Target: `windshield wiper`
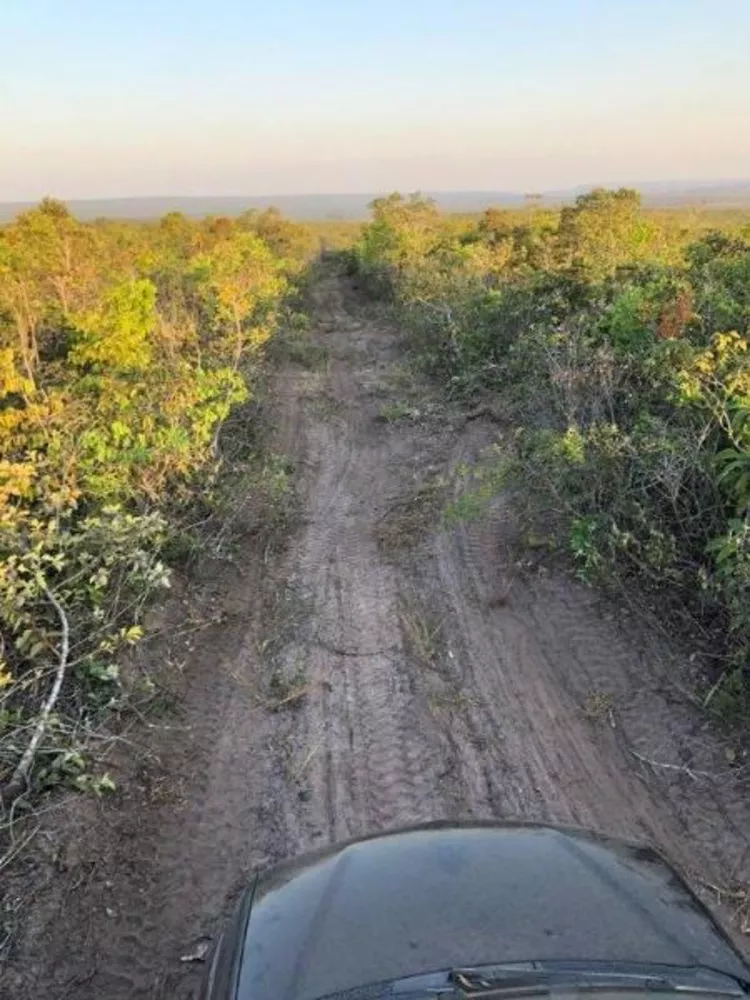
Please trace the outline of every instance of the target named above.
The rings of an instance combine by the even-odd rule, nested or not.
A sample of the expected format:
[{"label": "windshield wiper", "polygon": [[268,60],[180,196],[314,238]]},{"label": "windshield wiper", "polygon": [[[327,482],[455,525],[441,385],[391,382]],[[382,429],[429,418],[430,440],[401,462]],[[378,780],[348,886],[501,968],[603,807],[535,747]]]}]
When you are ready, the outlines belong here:
[{"label": "windshield wiper", "polygon": [[465,997],[481,997],[487,1000],[494,996],[509,995],[535,995],[548,993],[552,990],[571,989],[582,991],[607,989],[712,994],[741,995],[743,991],[739,985],[733,982],[699,982],[691,983],[679,976],[674,977],[661,972],[637,972],[536,969],[493,969],[489,970],[456,968],[449,973],[448,979]]}]

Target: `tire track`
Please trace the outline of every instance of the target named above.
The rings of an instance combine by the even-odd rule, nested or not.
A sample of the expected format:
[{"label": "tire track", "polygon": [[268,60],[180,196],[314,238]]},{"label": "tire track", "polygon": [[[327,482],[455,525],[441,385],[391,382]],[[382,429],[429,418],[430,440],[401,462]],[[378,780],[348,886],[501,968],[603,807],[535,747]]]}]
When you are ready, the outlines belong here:
[{"label": "tire track", "polygon": [[[328,389],[343,409],[335,423],[313,417],[305,424],[304,440],[293,445],[305,456],[307,468],[317,470],[306,485],[306,528],[289,553],[288,562],[313,600],[315,628],[306,666],[310,693],[299,722],[294,756],[303,759],[314,750],[316,737],[322,744],[310,767],[302,826],[308,830],[311,844],[326,830],[331,839],[443,815],[444,804],[437,775],[440,755],[419,730],[408,681],[403,642],[396,627],[399,582],[393,568],[382,559],[375,536],[378,518],[394,485],[386,472],[391,455],[389,447],[373,431],[377,411],[364,388],[369,376],[383,367],[383,355],[392,350],[392,339],[350,320],[340,304],[326,310],[335,315],[335,332],[325,339],[332,353]],[[328,292],[334,303],[341,300],[337,286]],[[352,348],[360,364],[352,368]]]}]

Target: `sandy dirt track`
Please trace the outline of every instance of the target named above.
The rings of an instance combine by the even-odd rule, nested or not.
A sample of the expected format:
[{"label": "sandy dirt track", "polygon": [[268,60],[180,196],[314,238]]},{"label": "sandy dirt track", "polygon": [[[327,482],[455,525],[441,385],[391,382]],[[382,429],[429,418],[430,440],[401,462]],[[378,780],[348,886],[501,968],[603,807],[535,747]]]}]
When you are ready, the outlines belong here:
[{"label": "sandy dirt track", "polygon": [[[358,300],[347,281],[330,272],[312,289],[314,339],[329,352],[325,371],[287,364],[275,379],[271,417],[275,449],[290,456],[298,472],[300,517],[281,553],[262,553],[249,538],[236,564],[210,568],[186,601],[221,610],[222,623],[201,631],[180,647],[184,667],[177,711],[134,739],[144,750],[121,763],[121,791],[114,802],[75,801],[51,814],[28,871],[37,887],[3,976],[2,997],[74,1000],[194,997],[201,963],[180,960],[212,937],[253,868],[347,836],[435,818],[498,817],[573,824],[652,841],[686,869],[697,887],[750,878],[750,799],[727,763],[724,749],[680,687],[672,650],[565,573],[522,549],[511,511],[501,503],[482,521],[444,529],[439,516],[459,464],[476,461],[499,434],[497,424],[465,417],[409,384],[399,335]],[[178,657],[177,637],[145,654]],[[180,599],[167,613],[167,629],[179,633]]]}]

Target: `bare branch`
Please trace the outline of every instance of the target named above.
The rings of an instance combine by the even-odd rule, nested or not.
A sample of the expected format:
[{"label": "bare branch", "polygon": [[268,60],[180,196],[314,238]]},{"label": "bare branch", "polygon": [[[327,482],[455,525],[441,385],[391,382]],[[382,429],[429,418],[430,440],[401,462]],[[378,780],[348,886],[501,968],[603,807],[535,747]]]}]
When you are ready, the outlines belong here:
[{"label": "bare branch", "polygon": [[635,758],[651,767],[678,772],[686,774],[693,780],[697,780],[697,776],[711,778],[716,777],[707,771],[698,770],[694,770],[685,765],[678,765],[661,762],[648,758],[632,749],[630,751]]},{"label": "bare branch", "polygon": [[67,616],[62,606],[44,581],[42,581],[42,588],[45,595],[56,611],[61,624],[61,640],[58,655],[58,663],[52,687],[39,713],[31,739],[14,772],[10,781],[0,789],[0,805],[5,807],[14,801],[27,787],[29,775],[39,746],[44,736],[49,717],[56,704],[65,677],[70,645],[70,631]]},{"label": "bare branch", "polygon": [[703,708],[707,708],[713,698],[721,687],[728,676],[732,673],[733,669],[732,664],[724,669],[703,700]]}]

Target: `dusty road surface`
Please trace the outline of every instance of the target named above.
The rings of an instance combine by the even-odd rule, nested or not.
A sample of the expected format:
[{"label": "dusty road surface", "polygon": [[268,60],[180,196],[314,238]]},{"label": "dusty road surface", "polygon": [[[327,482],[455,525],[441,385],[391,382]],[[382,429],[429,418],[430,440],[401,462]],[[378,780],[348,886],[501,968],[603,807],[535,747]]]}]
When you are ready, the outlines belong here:
[{"label": "dusty road surface", "polygon": [[[34,881],[4,974],[3,997],[96,1000],[193,997],[202,967],[194,958],[211,939],[253,868],[347,836],[440,817],[501,817],[582,825],[655,842],[688,871],[699,890],[749,879],[750,801],[720,742],[679,686],[679,663],[656,637],[559,571],[524,551],[511,512],[500,503],[485,520],[445,528],[440,514],[454,490],[456,468],[478,460],[503,429],[481,417],[469,421],[409,374],[398,334],[359,301],[346,280],[330,273],[313,289],[313,339],[327,351],[327,365],[312,370],[290,362],[278,373],[271,395],[275,450],[289,456],[297,470],[300,512],[282,550],[245,539],[233,563],[215,564],[166,611],[165,638],[147,648],[182,671],[176,707],[129,732],[117,775],[122,790],[110,800],[64,802],[42,822],[28,876]],[[196,609],[219,623],[203,629],[187,627]]]}]

